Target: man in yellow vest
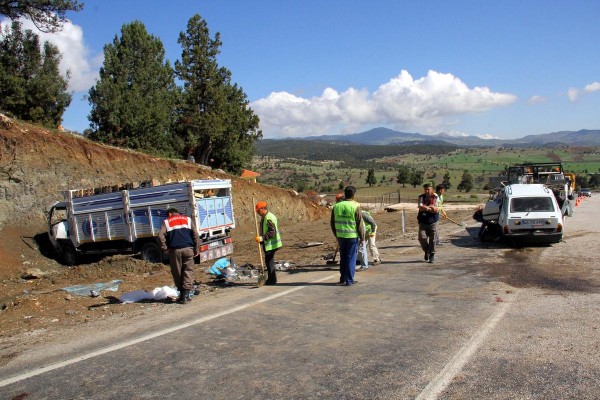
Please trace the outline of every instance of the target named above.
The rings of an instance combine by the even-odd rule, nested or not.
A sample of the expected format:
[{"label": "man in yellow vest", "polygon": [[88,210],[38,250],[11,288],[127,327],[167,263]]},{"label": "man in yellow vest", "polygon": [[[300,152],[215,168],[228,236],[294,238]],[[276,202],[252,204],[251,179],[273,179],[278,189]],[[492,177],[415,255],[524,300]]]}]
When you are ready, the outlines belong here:
[{"label": "man in yellow vest", "polygon": [[332,231],[338,240],[340,259],[340,283],[350,286],[358,282],[354,278],[358,245],[365,240],[365,228],[359,203],[353,199],[357,188],[349,186],[344,189],[344,198],[333,206],[330,223]]},{"label": "man in yellow vest", "polygon": [[267,203],[263,201],[256,202],[255,211],[261,216],[260,229],[260,236],[256,236],[256,241],[262,244],[264,251],[264,258],[268,276],[265,285],[275,285],[277,281],[274,259],[276,251],[282,246],[282,242],[278,228],[278,221],[274,214],[268,211]]}]

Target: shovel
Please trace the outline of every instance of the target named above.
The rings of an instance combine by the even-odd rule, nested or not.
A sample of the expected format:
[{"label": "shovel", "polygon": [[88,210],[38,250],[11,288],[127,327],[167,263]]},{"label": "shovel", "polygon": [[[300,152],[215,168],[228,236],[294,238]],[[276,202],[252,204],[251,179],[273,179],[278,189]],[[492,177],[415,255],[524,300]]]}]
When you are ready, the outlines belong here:
[{"label": "shovel", "polygon": [[326,264],[329,265],[337,264],[336,258],[339,248],[339,243],[336,247],[333,258],[330,260],[326,261]]},{"label": "shovel", "polygon": [[302,244],[298,244],[297,247],[304,248],[318,246],[323,244],[323,242],[309,242],[303,241],[299,236],[292,232],[292,235],[299,239],[301,241],[302,241]]},{"label": "shovel", "polygon": [[[258,277],[257,284],[260,287],[264,285],[267,279],[265,272],[264,261],[262,253],[262,247],[260,241],[258,244],[259,255],[260,259],[261,267],[260,273]],[[252,201],[252,211],[254,215],[256,231],[256,236],[260,236],[260,233],[258,223],[257,215],[255,209],[255,201],[253,196]]]}]

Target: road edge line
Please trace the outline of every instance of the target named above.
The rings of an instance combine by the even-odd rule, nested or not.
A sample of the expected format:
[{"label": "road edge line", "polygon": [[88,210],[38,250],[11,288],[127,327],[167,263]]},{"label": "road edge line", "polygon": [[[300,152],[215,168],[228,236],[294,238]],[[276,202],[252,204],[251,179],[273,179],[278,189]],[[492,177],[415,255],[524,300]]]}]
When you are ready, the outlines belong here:
[{"label": "road edge line", "polygon": [[432,379],[419,395],[414,400],[435,400],[448,386],[451,382],[458,374],[481,345],[492,330],[502,319],[516,298],[516,294],[510,302],[501,302],[499,307],[484,323],[480,328],[461,348],[450,360],[434,379]]}]

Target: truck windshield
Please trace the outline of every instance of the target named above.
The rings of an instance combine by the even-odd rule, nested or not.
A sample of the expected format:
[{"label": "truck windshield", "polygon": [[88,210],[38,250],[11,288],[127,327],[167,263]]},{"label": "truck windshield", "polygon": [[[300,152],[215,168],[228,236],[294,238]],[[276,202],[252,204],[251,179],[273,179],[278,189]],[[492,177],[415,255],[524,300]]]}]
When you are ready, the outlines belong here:
[{"label": "truck windshield", "polygon": [[511,211],[516,212],[551,212],[555,211],[553,205],[552,198],[548,197],[529,197],[525,198],[513,198],[511,201]]}]

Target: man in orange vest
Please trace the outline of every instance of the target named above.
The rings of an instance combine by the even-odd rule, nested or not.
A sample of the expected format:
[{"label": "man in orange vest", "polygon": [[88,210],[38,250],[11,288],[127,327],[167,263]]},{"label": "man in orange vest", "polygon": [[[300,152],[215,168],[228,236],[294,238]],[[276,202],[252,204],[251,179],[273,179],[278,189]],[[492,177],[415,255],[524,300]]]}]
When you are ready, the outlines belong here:
[{"label": "man in orange vest", "polygon": [[279,231],[277,218],[274,214],[268,211],[268,204],[263,201],[258,201],[255,207],[257,214],[261,216],[260,231],[260,235],[256,237],[256,241],[262,244],[264,251],[264,258],[268,276],[265,285],[274,285],[277,283],[277,279],[274,260],[276,251],[283,246]]}]

